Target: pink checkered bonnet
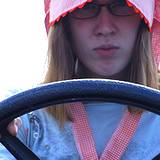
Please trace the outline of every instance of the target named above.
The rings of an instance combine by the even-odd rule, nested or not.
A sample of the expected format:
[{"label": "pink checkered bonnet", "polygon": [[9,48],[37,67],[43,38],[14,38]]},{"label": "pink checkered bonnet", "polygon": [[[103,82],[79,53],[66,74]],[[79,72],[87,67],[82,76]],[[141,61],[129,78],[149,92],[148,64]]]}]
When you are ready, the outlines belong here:
[{"label": "pink checkered bonnet", "polygon": [[[136,13],[140,14],[141,17],[144,21],[152,33],[152,47],[154,52],[154,56],[157,64],[158,66],[160,63],[160,0],[126,0],[127,4],[134,9]],[[45,14],[46,12],[45,24],[47,32],[48,34],[49,27],[52,26],[57,22],[63,17],[67,15],[69,13],[73,11],[78,8],[82,8],[86,3],[94,1],[92,0],[44,0],[45,4]]]}]

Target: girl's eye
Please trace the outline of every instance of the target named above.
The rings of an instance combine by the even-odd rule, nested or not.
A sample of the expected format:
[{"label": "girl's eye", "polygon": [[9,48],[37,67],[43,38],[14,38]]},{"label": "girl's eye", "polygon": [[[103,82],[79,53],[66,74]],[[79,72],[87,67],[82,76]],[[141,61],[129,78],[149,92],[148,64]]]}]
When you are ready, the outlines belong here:
[{"label": "girl's eye", "polygon": [[123,6],[127,6],[128,7],[125,1],[126,0],[118,0],[117,3],[118,5]]},{"label": "girl's eye", "polygon": [[84,10],[93,10],[97,9],[97,5],[92,3],[90,3],[86,5],[81,9]]}]

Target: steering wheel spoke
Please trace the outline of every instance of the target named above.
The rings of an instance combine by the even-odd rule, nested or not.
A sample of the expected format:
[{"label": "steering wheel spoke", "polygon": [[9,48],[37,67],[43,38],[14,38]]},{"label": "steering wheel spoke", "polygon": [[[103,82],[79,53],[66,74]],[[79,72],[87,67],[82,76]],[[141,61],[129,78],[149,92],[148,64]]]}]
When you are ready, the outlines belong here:
[{"label": "steering wheel spoke", "polygon": [[5,130],[4,132],[3,130],[3,132],[0,139],[1,143],[8,149],[10,153],[14,155],[14,157],[18,160],[41,160],[28,148],[16,137],[11,135]]}]

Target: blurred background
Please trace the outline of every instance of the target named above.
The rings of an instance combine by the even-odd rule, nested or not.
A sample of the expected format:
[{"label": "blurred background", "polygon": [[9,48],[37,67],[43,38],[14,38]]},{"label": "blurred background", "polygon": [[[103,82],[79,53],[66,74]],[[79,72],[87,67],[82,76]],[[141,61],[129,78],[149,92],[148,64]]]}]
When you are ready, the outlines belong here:
[{"label": "blurred background", "polygon": [[44,73],[47,49],[47,38],[44,23],[44,16],[45,18],[44,9],[44,4],[43,0],[23,0],[7,1],[5,0],[1,2],[0,9],[0,21],[1,19],[0,26],[0,99],[3,99],[4,95],[8,94],[11,92],[16,92],[16,90],[29,88],[39,83],[41,80]]},{"label": "blurred background", "polygon": [[[44,74],[46,57],[47,49],[47,39],[44,22],[44,16],[45,18],[44,9],[44,0],[16,0],[12,1],[2,0],[0,7],[0,66],[0,100],[4,98],[6,95],[9,96],[16,93],[20,90],[24,90],[36,85],[41,81]],[[160,64],[159,69],[160,71]]]}]

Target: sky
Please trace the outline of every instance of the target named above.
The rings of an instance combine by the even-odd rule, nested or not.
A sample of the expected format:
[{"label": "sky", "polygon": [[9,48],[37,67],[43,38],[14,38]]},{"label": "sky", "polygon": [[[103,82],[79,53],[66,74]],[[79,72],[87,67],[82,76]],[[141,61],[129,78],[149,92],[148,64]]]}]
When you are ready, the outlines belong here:
[{"label": "sky", "polygon": [[9,1],[5,0],[1,2],[0,9],[0,18],[1,22],[0,23],[0,96],[2,96],[6,90],[10,89],[29,88],[34,85],[40,82],[44,73],[47,49],[47,38],[44,23],[44,18],[45,16],[44,11],[43,0],[14,0],[16,1],[9,0]]}]

